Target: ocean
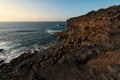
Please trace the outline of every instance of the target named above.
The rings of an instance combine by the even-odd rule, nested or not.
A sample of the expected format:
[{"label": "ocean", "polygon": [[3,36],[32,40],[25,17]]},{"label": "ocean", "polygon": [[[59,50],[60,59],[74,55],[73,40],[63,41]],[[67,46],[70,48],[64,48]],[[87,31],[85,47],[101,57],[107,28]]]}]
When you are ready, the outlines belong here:
[{"label": "ocean", "polygon": [[[29,50],[33,50],[37,49],[41,50],[49,48],[49,47],[53,45],[50,43],[55,43],[57,41],[56,36],[55,38],[53,34],[56,32],[59,32],[64,31],[66,26],[66,22],[0,22],[0,61],[3,61],[7,63],[11,60],[17,57],[23,53]],[[60,26],[61,25],[63,26]]]}]

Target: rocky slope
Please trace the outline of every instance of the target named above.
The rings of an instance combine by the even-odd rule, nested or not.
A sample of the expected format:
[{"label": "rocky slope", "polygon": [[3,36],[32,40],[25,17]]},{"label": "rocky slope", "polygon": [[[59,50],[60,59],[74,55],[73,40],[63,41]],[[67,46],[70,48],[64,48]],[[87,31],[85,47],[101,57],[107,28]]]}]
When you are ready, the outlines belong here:
[{"label": "rocky slope", "polygon": [[120,6],[113,6],[106,9],[101,9],[97,11],[93,11],[85,15],[78,17],[69,19],[67,22],[67,28],[64,32],[60,33],[56,33],[55,36],[61,41],[61,45],[59,46],[50,48],[40,53],[36,51],[35,51],[34,55],[29,52],[27,52],[23,54],[19,57],[11,61],[10,63],[1,65],[0,68],[0,80],[120,80]]}]

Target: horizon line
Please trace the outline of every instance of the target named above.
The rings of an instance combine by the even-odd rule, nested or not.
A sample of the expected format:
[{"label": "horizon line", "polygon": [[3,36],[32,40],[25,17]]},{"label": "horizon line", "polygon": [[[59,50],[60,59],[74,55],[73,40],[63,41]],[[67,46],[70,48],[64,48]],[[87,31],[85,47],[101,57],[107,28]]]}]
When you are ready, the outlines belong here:
[{"label": "horizon line", "polygon": [[64,20],[62,21],[0,21],[1,22],[66,22],[68,20]]}]

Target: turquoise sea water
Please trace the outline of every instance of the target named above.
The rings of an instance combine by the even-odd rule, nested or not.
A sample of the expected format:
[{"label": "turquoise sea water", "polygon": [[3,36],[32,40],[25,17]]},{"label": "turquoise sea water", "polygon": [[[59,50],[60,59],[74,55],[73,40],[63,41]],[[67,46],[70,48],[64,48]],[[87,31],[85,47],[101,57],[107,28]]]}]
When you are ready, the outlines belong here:
[{"label": "turquoise sea water", "polygon": [[[50,42],[55,42],[56,40],[57,39],[53,36],[54,32],[60,32],[64,30],[65,28],[66,24],[66,22],[0,22],[0,49],[2,49],[3,49],[3,51],[1,50],[0,53],[0,61],[3,60],[5,60],[5,62],[8,62],[14,58],[18,57],[20,55],[24,52],[28,50],[30,50],[34,49],[39,48],[40,50],[45,49],[51,46]],[[58,24],[60,24],[65,25],[65,26],[58,26]]]}]

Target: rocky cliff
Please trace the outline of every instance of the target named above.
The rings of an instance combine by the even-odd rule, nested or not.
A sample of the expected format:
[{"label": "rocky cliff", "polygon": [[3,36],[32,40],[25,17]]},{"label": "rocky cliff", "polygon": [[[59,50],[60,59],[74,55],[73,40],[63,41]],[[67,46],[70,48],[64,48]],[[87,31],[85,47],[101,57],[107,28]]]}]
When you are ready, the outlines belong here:
[{"label": "rocky cliff", "polygon": [[13,60],[9,63],[1,65],[0,68],[0,79],[3,80],[120,80],[120,6],[113,6],[106,9],[101,9],[97,11],[92,11],[85,15],[67,20],[67,27],[65,31],[61,33],[56,33],[55,35],[61,42],[60,46],[50,48],[40,53],[36,51],[35,51],[34,55],[29,52],[27,52],[23,54],[19,57]]}]

